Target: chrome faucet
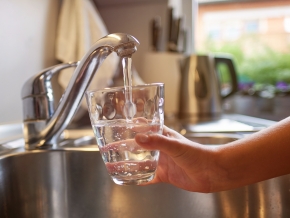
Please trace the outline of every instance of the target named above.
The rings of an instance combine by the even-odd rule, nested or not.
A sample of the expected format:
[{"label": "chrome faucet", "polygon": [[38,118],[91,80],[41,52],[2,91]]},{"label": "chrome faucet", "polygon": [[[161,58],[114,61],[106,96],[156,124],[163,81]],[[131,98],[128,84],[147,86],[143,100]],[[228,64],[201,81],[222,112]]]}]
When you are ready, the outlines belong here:
[{"label": "chrome faucet", "polygon": [[[137,39],[130,35],[122,33],[118,33],[108,35],[98,40],[85,55],[80,62],[69,63],[57,65],[46,69],[29,79],[24,85],[21,93],[23,104],[24,134],[26,149],[46,149],[55,148],[59,142],[60,136],[63,131],[68,125],[76,112],[83,96],[93,77],[101,64],[109,54],[115,51],[119,57],[131,57],[136,50],[139,43]],[[76,67],[72,77],[64,93],[59,102],[54,98],[52,77],[61,70],[70,67]]]}]

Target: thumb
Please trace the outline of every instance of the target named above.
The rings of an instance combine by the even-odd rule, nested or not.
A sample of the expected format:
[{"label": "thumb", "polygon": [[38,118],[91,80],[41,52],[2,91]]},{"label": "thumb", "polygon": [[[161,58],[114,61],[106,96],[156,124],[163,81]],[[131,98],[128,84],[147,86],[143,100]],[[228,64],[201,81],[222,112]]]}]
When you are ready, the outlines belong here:
[{"label": "thumb", "polygon": [[188,151],[189,147],[185,141],[181,139],[171,138],[167,137],[163,135],[155,134],[142,134],[140,133],[135,136],[135,141],[142,147],[149,150],[159,150],[168,155],[173,157],[177,157],[182,155]]}]

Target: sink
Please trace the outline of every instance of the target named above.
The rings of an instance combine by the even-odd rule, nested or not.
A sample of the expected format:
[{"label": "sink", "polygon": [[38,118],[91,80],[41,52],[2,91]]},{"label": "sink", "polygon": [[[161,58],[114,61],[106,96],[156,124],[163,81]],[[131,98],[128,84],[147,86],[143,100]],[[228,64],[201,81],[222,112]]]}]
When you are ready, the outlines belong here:
[{"label": "sink", "polygon": [[[91,128],[74,130],[74,129],[64,131],[58,149],[48,150],[38,150],[28,151],[24,149],[24,142],[21,137],[4,143],[0,142],[4,152],[0,152],[0,218],[18,217],[25,218],[37,217],[46,218],[88,218],[95,217],[118,218],[149,218],[157,218],[164,217],[168,218],[209,217],[219,218],[232,217],[251,217],[255,218],[290,217],[290,174],[229,191],[207,194],[190,192],[179,189],[168,184],[159,184],[148,186],[120,186],[113,183],[108,175],[100,154]],[[203,132],[204,125],[195,132],[187,132],[183,135],[190,140],[210,146],[218,146],[245,137],[245,132]]]},{"label": "sink", "polygon": [[100,217],[113,218],[148,217],[290,217],[290,195],[289,191],[290,185],[288,175],[234,190],[211,194],[193,193],[181,190],[167,184],[161,184],[143,187],[137,186],[118,186],[111,181],[106,171],[100,155],[97,149],[89,148],[74,150],[34,151],[23,151],[3,156],[0,160],[0,217],[20,217],[24,218],[39,217],[60,218]]},{"label": "sink", "polygon": [[243,135],[237,134],[219,133],[188,133],[184,135],[184,136],[190,140],[204,145],[214,146],[218,146],[221,145],[235,141],[244,137]]},{"label": "sink", "polygon": [[83,217],[130,218],[167,217],[165,218],[212,217],[218,218],[231,217],[290,217],[290,175],[283,176],[234,190],[208,194],[188,192],[174,187],[168,184],[159,184],[148,186],[122,186],[116,185],[110,180],[96,145],[84,145],[84,147],[74,147],[52,150],[26,151],[20,147],[0,157],[0,218],[18,217],[25,218],[37,217],[48,218],[78,218]]}]

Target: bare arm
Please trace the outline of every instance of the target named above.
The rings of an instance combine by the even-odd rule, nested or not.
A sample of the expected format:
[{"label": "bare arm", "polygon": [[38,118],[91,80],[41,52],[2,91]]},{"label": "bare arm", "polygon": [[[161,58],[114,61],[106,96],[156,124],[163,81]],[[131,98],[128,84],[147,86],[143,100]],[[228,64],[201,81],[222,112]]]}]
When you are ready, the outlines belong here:
[{"label": "bare arm", "polygon": [[213,192],[232,189],[282,175],[290,173],[290,117],[269,128],[254,134],[248,137],[216,148],[201,145],[188,140],[176,132],[165,127],[164,136],[158,135],[137,135],[135,139],[142,147],[149,149],[159,149],[161,152],[156,178],[150,183],[167,182],[186,190],[200,192]]},{"label": "bare arm", "polygon": [[290,117],[273,126],[250,136],[244,139],[233,142],[223,147],[221,147],[217,153],[217,160],[216,162],[224,176],[222,184],[217,182],[213,189],[226,189],[233,188],[249,184],[268,179],[290,173]]}]

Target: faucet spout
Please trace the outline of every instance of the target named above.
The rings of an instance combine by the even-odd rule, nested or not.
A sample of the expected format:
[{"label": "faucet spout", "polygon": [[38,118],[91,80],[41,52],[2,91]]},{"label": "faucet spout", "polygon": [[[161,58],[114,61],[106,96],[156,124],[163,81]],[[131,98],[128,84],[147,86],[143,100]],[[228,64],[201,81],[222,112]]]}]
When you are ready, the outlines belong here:
[{"label": "faucet spout", "polygon": [[[24,85],[22,91],[24,122],[24,134],[26,146],[26,149],[52,148],[58,143],[60,135],[70,122],[78,108],[83,96],[93,77],[101,64],[111,52],[116,52],[121,57],[131,57],[133,53],[137,51],[137,47],[139,43],[137,39],[130,35],[122,33],[117,33],[108,35],[98,40],[78,63],[65,64],[65,66],[56,66],[47,69],[27,81]],[[51,94],[51,80],[52,75],[62,69],[77,66],[69,83],[55,111],[52,111],[49,107],[53,101]],[[36,110],[33,112],[30,110]]]}]

